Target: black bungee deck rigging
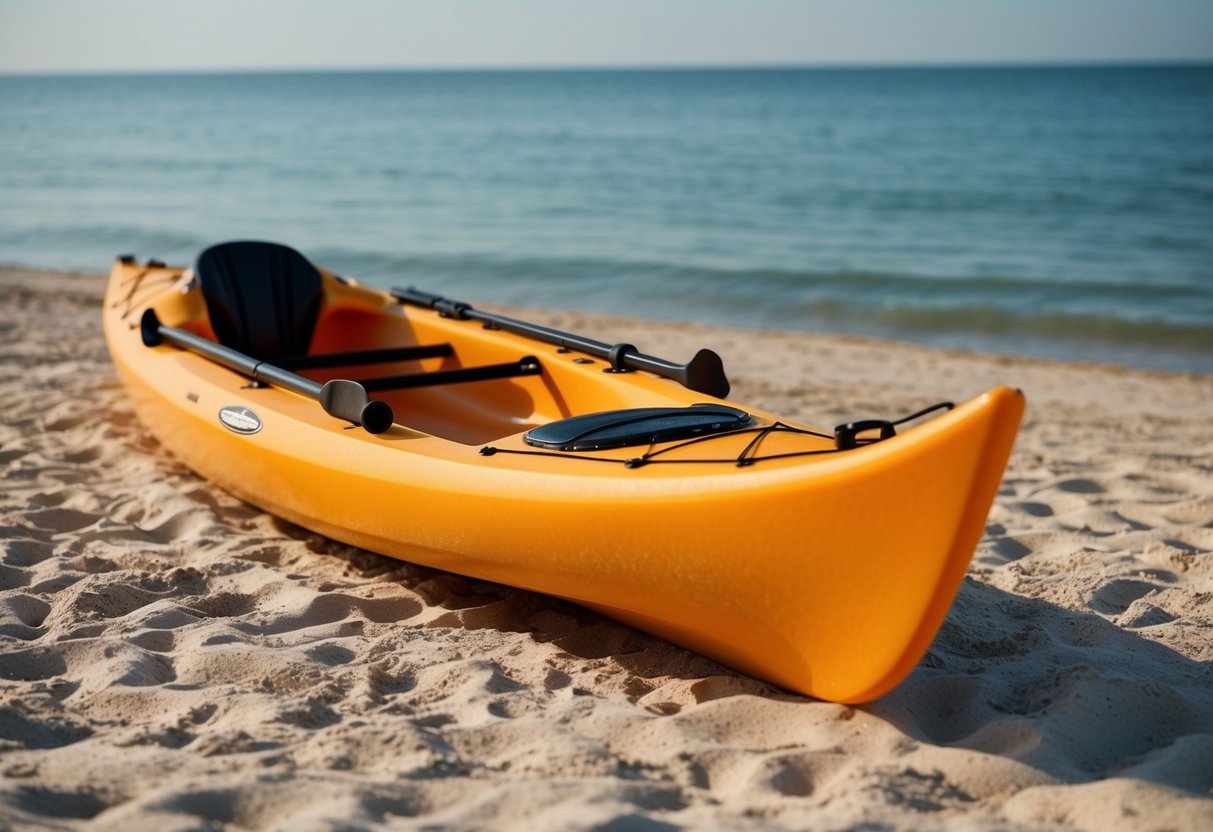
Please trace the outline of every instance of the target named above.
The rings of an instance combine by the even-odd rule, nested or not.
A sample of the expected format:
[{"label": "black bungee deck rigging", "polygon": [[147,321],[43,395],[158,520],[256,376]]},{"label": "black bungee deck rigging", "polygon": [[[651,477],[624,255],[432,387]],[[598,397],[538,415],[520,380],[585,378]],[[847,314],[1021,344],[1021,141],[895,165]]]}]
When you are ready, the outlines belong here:
[{"label": "black bungee deck rigging", "polygon": [[[579,436],[571,436],[562,447],[556,442],[531,441],[530,436],[561,422],[550,423],[530,431],[523,439],[536,449],[512,449],[486,445],[479,450],[484,457],[499,454],[541,456],[565,459],[609,463],[635,469],[654,464],[731,464],[737,467],[747,467],[764,461],[842,453],[894,437],[898,426],[941,410],[952,410],[955,404],[945,400],[896,420],[874,419],[858,420],[838,425],[831,434],[806,428],[798,428],[779,421],[755,426],[753,417],[738,409],[727,407],[719,409],[730,412],[734,426],[710,430],[678,441],[672,434],[634,433],[627,442],[587,447],[576,447]],[[706,442],[746,434],[754,434],[753,438],[735,457],[657,459],[669,453]],[[778,453],[759,456],[758,452],[764,440],[773,433],[787,433],[834,441],[834,447]],[[638,456],[624,459],[589,455],[593,450],[645,445],[649,448]],[[632,422],[629,409],[607,413],[589,415],[603,419],[614,416],[619,425]],[[661,408],[666,411],[680,410],[687,411],[716,406],[704,404],[681,408]],[[573,417],[562,421],[575,423],[587,417]]]}]

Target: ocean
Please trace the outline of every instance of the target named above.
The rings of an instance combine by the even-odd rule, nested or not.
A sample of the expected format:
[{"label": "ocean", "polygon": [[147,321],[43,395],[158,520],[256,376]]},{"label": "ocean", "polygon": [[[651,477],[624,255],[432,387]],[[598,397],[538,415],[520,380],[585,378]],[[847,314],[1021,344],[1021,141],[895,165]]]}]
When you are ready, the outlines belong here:
[{"label": "ocean", "polygon": [[320,263],[376,285],[410,284],[457,298],[752,327],[855,333],[955,347],[1213,373],[1213,65],[1171,67],[367,72],[0,77],[0,263],[102,272],[119,252],[186,264],[209,243],[236,238],[271,239],[292,245]]}]

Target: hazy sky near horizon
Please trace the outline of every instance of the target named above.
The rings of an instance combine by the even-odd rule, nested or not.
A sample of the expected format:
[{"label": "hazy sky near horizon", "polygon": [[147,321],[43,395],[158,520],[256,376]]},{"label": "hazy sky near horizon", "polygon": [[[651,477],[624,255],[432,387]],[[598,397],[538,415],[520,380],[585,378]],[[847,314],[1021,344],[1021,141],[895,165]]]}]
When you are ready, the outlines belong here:
[{"label": "hazy sky near horizon", "polygon": [[1213,60],[1213,0],[427,0],[0,0],[0,72],[412,67],[562,67],[696,65],[999,63]]}]

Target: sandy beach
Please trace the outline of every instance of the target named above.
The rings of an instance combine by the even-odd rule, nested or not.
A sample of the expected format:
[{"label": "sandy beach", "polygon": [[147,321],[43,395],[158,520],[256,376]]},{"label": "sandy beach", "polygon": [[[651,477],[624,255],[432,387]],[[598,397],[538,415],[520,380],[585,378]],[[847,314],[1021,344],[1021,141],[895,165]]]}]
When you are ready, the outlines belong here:
[{"label": "sandy beach", "polygon": [[907,682],[876,703],[852,708],[792,695],[565,602],[390,560],[321,537],[260,512],[215,489],[164,452],[138,420],[111,368],[101,332],[102,276],[0,269],[0,711],[0,828],[44,830],[457,828],[464,829],[969,829],[1195,830],[1213,827],[1213,378],[952,352],[853,337],[750,331],[528,310],[528,318],[680,359],[707,345],[724,355],[737,400],[818,425],[964,399],[999,383],[1021,387],[1029,399],[1027,418],[968,576],[938,637]]}]

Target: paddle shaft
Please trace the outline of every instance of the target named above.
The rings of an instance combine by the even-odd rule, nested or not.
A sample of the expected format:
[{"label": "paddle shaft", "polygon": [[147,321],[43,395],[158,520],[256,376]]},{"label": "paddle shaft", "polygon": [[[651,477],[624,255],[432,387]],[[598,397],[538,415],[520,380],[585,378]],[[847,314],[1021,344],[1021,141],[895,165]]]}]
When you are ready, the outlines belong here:
[{"label": "paddle shaft", "polygon": [[620,343],[614,345],[541,325],[492,313],[475,310],[471,305],[410,287],[404,288],[391,289],[391,295],[399,302],[436,310],[442,316],[468,320],[476,320],[515,334],[608,360],[613,371],[642,370],[676,381],[691,390],[722,398],[728,395],[730,387],[720,358],[713,350],[702,349],[685,365],[641,353],[632,344]]},{"label": "paddle shaft", "polygon": [[317,401],[328,414],[363,427],[370,433],[381,433],[392,425],[394,416],[389,405],[381,401],[371,401],[365,389],[356,382],[339,378],[321,384],[202,337],[186,330],[161,324],[153,309],[148,308],[141,318],[141,332],[144,345],[151,347],[167,342],[204,357],[253,380],[286,389]]}]

